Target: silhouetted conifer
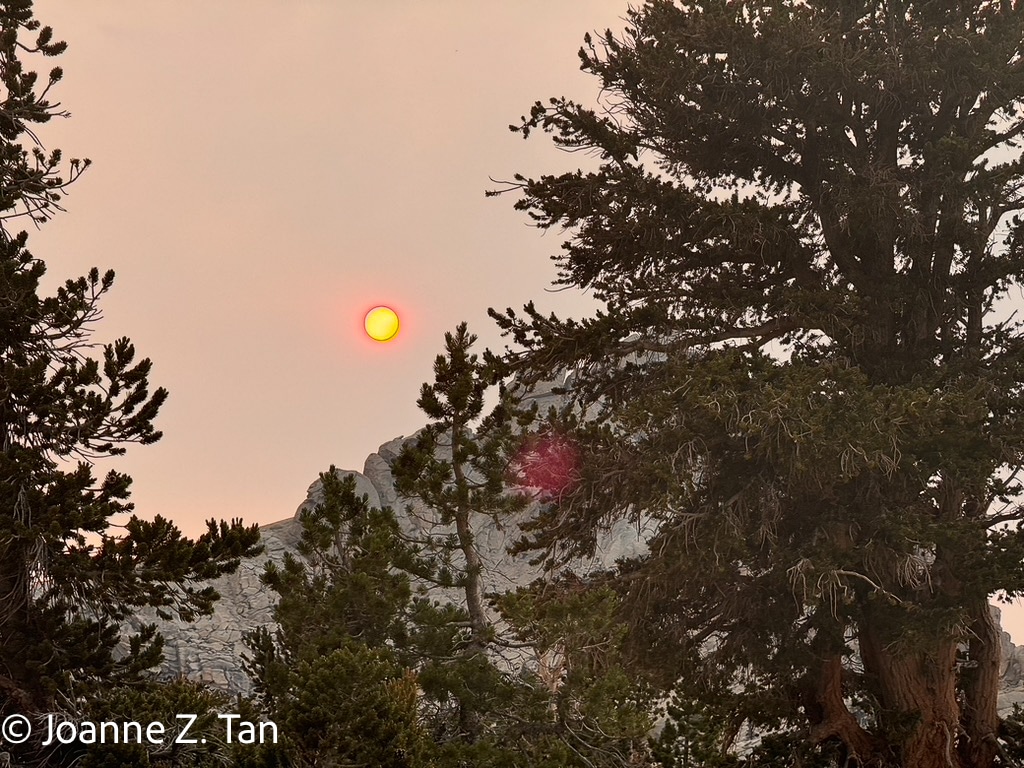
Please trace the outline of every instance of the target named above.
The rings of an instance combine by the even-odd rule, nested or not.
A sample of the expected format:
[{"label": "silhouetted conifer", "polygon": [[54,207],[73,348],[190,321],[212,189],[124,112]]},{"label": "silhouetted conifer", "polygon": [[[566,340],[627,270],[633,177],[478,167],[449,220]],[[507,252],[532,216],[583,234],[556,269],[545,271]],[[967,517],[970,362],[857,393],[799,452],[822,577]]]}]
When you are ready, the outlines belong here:
[{"label": "silhouetted conifer", "polygon": [[32,127],[64,114],[49,94],[62,75],[56,67],[42,81],[24,66],[23,58],[57,56],[66,46],[35,19],[29,0],[12,0],[0,4],[0,82],[5,91],[0,106],[0,685],[0,715],[34,715],[57,708],[72,712],[104,687],[137,680],[160,660],[161,641],[151,626],[129,639],[121,633],[125,620],[144,605],[189,620],[210,610],[218,595],[204,582],[237,566],[238,558],[255,551],[257,528],[210,521],[207,532],[196,541],[185,538],[169,520],[131,516],[119,531],[110,519],[133,510],[129,498],[130,478],[114,470],[96,478],[95,461],[122,454],[129,443],[150,444],[161,438],[153,422],[168,392],[149,386],[150,360],[139,358],[127,337],[102,346],[93,340],[93,326],[100,318],[100,300],[113,284],[114,274],[92,269],[86,276],[65,281],[51,296],[39,293],[45,263],[28,252],[26,232],[11,233],[15,224],[44,222],[60,207],[61,193],[89,163],[72,159],[65,177],[58,149],[46,154]]},{"label": "silhouetted conifer", "polygon": [[512,130],[550,134],[558,146],[595,157],[594,168],[535,178],[517,175],[508,189],[541,229],[565,230],[558,284],[586,290],[605,305],[597,315],[577,322],[543,314],[534,307],[494,315],[516,345],[508,360],[524,378],[573,371],[572,396],[588,414],[574,436],[582,449],[582,483],[542,511],[531,532],[531,544],[554,562],[593,550],[602,530],[625,518],[653,531],[649,552],[621,564],[615,579],[634,659],[672,689],[680,679],[732,698],[747,722],[800,734],[808,748],[839,746],[843,765],[915,768],[989,768],[1001,760],[997,710],[999,636],[987,603],[991,595],[1017,596],[1024,591],[1024,508],[1019,503],[1024,437],[1024,325],[1005,310],[1024,273],[1021,136],[1024,131],[1024,4],[1013,0],[966,2],[651,0],[628,12],[625,32],[586,37],[579,59],[601,85],[601,106],[594,110],[562,97],[538,104]]}]

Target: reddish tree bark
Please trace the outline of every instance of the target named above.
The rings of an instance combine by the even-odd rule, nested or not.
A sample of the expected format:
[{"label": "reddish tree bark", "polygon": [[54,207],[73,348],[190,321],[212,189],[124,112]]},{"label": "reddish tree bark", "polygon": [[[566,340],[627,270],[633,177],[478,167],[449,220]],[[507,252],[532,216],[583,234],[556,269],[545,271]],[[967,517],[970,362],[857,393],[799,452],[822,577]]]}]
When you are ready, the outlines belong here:
[{"label": "reddish tree bark", "polygon": [[988,768],[979,764],[961,763],[957,749],[960,727],[960,709],[956,694],[956,663],[957,643],[953,637],[936,637],[931,647],[902,649],[879,629],[869,614],[861,626],[859,636],[861,654],[866,673],[874,683],[881,707],[889,721],[901,735],[894,740],[899,749],[898,764],[902,768]]}]

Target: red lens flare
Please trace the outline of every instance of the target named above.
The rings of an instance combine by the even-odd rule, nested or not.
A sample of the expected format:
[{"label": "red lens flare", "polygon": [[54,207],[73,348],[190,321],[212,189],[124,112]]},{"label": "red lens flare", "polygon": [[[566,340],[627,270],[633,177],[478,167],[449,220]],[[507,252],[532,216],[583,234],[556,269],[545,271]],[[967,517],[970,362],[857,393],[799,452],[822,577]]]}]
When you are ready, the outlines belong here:
[{"label": "red lens flare", "polygon": [[581,456],[578,448],[568,437],[552,433],[532,435],[524,443],[512,464],[513,481],[519,486],[533,491],[540,501],[550,501],[572,491],[580,481]]}]

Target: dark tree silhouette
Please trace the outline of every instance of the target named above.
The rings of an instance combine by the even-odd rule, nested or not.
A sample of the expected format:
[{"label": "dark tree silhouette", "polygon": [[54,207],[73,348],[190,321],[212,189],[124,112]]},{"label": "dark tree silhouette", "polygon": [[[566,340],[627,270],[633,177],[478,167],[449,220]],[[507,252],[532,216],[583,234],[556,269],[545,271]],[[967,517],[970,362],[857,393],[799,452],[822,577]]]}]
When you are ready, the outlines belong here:
[{"label": "dark tree silhouette", "polygon": [[681,677],[743,695],[740,716],[764,726],[797,726],[810,744],[840,743],[852,765],[987,768],[999,759],[997,693],[1000,642],[987,602],[991,594],[1016,595],[1024,588],[1019,472],[1024,460],[1022,326],[999,303],[1017,290],[1024,267],[1024,228],[1020,226],[1024,10],[1018,1],[949,2],[653,0],[630,12],[626,32],[587,38],[580,60],[602,86],[602,107],[594,110],[562,98],[537,104],[514,130],[550,133],[558,146],[598,156],[596,169],[535,178],[518,175],[508,188],[540,228],[566,228],[558,283],[591,291],[606,307],[594,317],[577,322],[544,315],[534,308],[494,316],[519,347],[510,359],[525,376],[572,368],[575,401],[597,415],[579,429],[584,481],[536,520],[532,542],[553,557],[591,549],[600,528],[616,518],[644,519],[658,529],[648,556],[623,564],[618,581],[630,609],[636,658],[660,674],[667,687]]}]

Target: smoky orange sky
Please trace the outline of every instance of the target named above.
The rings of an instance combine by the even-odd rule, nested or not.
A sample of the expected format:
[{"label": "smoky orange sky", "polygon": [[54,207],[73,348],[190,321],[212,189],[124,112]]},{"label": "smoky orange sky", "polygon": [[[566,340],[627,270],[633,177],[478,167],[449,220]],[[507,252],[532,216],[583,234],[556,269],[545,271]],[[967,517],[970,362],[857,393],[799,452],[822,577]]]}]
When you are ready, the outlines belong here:
[{"label": "smoky orange sky", "polygon": [[[487,346],[503,344],[485,310],[537,299],[541,305],[586,313],[589,304],[578,294],[548,294],[559,235],[543,236],[512,208],[513,198],[485,199],[492,178],[578,166],[581,158],[557,151],[543,137],[526,142],[506,128],[539,99],[564,94],[593,99],[597,83],[580,72],[576,53],[587,31],[621,24],[625,2],[552,3],[546,0],[506,3],[434,2],[168,2],[91,0],[87,3],[37,2],[37,17],[69,43],[56,96],[73,116],[41,128],[43,143],[94,162],[66,199],[67,210],[30,237],[31,250],[48,263],[51,284],[96,265],[118,273],[97,333],[104,340],[127,334],[154,363],[153,382],[171,390],[157,423],[166,435],[157,445],[131,449],[122,466],[132,475],[138,513],[166,515],[194,534],[211,515],[268,524],[292,515],[312,481],[331,464],[354,470],[381,444],[426,423],[414,404],[447,332],[464,319]],[[365,311],[382,303],[401,313],[402,333],[386,346],[367,340],[362,328]]]},{"label": "smoky orange sky", "polygon": [[[131,0],[37,0],[37,17],[70,44],[67,54],[35,66],[62,65],[66,74],[55,95],[73,116],[41,127],[43,144],[95,162],[66,198],[67,211],[30,236],[29,248],[48,263],[50,286],[97,266],[118,272],[96,335],[104,342],[126,334],[154,362],[153,383],[171,391],[157,424],[166,436],[154,446],[137,447],[114,466],[131,473],[138,514],[168,516],[193,535],[210,516],[267,524],[293,515],[313,479],[331,464],[356,471],[380,444],[423,426],[415,401],[446,332],[464,320],[493,349],[504,345],[485,311],[536,300],[540,309],[578,315],[592,311],[590,300],[577,292],[549,292],[561,233],[543,235],[512,209],[512,198],[486,199],[483,192],[518,171],[534,175],[576,168],[586,159],[559,151],[540,135],[525,142],[506,128],[537,100],[564,95],[589,104],[598,96],[596,80],[580,72],[576,53],[586,32],[620,27],[629,3],[618,0],[481,2],[389,0]],[[363,314],[377,304],[391,305],[401,313],[402,331],[392,343],[375,345],[362,334]],[[1024,640],[1022,610],[1003,608],[1009,630]]]}]

